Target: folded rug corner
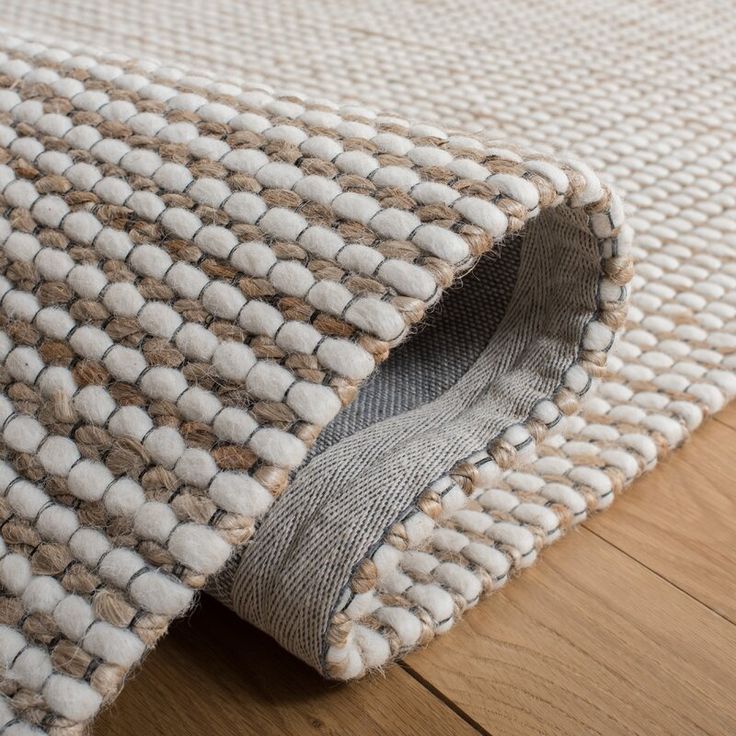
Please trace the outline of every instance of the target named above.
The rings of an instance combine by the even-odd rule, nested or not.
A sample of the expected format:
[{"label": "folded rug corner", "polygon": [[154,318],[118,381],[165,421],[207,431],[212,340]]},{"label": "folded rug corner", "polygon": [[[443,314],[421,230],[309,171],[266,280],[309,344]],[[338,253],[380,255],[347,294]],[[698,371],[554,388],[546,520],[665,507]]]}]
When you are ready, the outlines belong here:
[{"label": "folded rug corner", "polygon": [[[585,163],[353,105],[340,105],[112,53],[3,32],[0,36],[0,427],[0,733],[79,735],[178,616],[204,588],[329,678],[347,680],[383,666],[450,628],[468,607],[534,562],[540,550],[597,509],[736,392],[735,379],[718,354],[732,351],[734,307],[722,295],[736,286],[732,247],[708,255],[692,239],[671,257],[653,245],[639,279],[645,286],[610,374],[606,360],[626,317],[633,234],[620,199]],[[600,377],[606,379],[578,417],[578,404]],[[639,217],[650,238],[668,235],[654,225]],[[719,284],[692,286],[720,269]],[[734,201],[721,198],[704,217],[729,207]],[[657,193],[638,192],[638,205]]]}]

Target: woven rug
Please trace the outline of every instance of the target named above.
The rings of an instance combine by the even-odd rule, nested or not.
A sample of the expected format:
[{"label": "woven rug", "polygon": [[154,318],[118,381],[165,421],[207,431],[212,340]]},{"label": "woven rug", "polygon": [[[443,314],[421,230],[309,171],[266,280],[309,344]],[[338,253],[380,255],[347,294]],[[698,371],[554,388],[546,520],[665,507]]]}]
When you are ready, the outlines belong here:
[{"label": "woven rug", "polygon": [[[533,562],[542,549],[612,499],[736,393],[736,147],[735,22],[730,3],[504,3],[321,2],[57,3],[5,2],[0,54],[1,428],[0,733],[77,734],[119,690],[125,678],[203,586],[329,678],[351,679],[395,659],[451,627],[467,608]],[[632,254],[637,262],[631,305],[624,323]]]}]

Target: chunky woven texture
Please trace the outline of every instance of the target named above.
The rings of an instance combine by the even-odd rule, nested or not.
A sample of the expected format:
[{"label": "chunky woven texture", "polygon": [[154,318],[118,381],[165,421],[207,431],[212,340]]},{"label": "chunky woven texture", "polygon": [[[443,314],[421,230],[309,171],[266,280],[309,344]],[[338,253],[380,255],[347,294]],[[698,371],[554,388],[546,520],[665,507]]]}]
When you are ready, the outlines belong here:
[{"label": "chunky woven texture", "polygon": [[[559,408],[590,386],[584,367],[600,368],[622,317],[631,230],[622,225],[622,205],[583,164],[560,164],[392,118],[238,88],[113,56],[99,57],[47,47],[9,36],[1,39],[0,75],[2,232],[4,275],[0,281],[2,318],[3,554],[0,571],[4,609],[0,633],[9,721],[16,717],[54,733],[76,732],[118,690],[123,678],[204,583],[253,532],[253,522],[282,491],[324,425],[353,397],[357,386],[406,334],[453,279],[499,242],[550,207],[578,213],[575,222],[595,243],[597,299],[575,339],[575,362],[560,368],[550,399],[528,404],[529,419],[492,438],[475,464],[506,466],[561,416]],[[474,477],[467,459],[454,472]]]},{"label": "chunky woven texture", "polygon": [[[294,221],[277,216],[274,234],[253,205],[299,212],[309,227],[330,226],[346,218],[334,209],[335,188],[313,201],[293,169],[272,170],[273,180],[258,181],[265,159],[227,164],[243,148],[260,149],[270,162],[298,163],[301,177],[315,174],[360,195],[365,184],[342,182],[345,175],[364,179],[374,170],[348,156],[344,170],[333,159],[364,137],[355,126],[337,133],[352,145],[307,156],[335,168],[304,171],[301,157],[281,153],[303,145],[293,132],[262,135],[283,125],[303,131],[322,124],[303,116],[299,97],[273,98],[266,89],[244,100],[265,121],[227,131],[230,112],[204,103],[224,96],[226,108],[244,73],[311,94],[354,99],[438,123],[571,151],[614,179],[636,209],[634,253],[640,262],[629,324],[610,363],[612,369],[581,413],[557,421],[552,406],[525,431],[553,422],[560,431],[540,445],[525,471],[505,470],[517,446],[533,451],[520,427],[425,491],[418,489],[417,507],[395,522],[375,552],[357,565],[325,631],[324,671],[342,678],[361,674],[449,627],[481,593],[500,586],[544,545],[612,499],[736,392],[734,54],[731,3],[5,3],[5,24],[210,69],[229,84],[213,86],[144,64],[142,76],[162,75],[162,89],[183,85],[200,97],[170,108],[158,87],[139,110],[142,85],[135,74],[118,88],[112,66],[89,60],[63,68],[66,57],[57,53],[42,64],[49,71],[24,79],[38,48],[6,50],[3,145],[10,152],[2,180],[14,240],[6,249],[3,313],[7,315],[3,600],[3,689],[6,733],[26,734],[30,722],[54,733],[75,733],[229,551],[247,536],[331,412],[350,400],[358,383],[455,274],[511,227],[521,227],[536,204],[520,191],[496,186],[493,211],[479,226],[466,211],[441,216],[467,228],[428,256],[413,230],[376,232],[362,219],[342,237],[381,254],[366,274],[360,255],[341,263],[337,247],[315,268],[311,253],[273,247],[302,235]],[[544,206],[586,191],[588,168],[548,167],[548,160],[523,180],[532,181]],[[487,167],[487,153],[465,136],[437,143],[435,126],[411,129],[401,119],[387,122],[395,134],[420,148],[471,148],[460,155]],[[239,322],[234,291],[215,293],[208,306],[205,282],[225,281],[252,303],[255,296],[278,311],[264,335]],[[220,366],[278,363],[289,375],[219,375],[214,356],[225,342],[249,345]],[[179,371],[181,394],[148,394],[140,361]],[[271,246],[242,271],[219,228]],[[340,282],[342,301],[312,304],[311,280]],[[70,443],[55,439],[59,451],[33,453],[48,436],[73,434],[85,473],[73,469]],[[297,261],[310,272],[284,275],[296,294],[280,294],[274,261]],[[382,312],[349,310],[366,291],[382,296]],[[224,444],[213,419],[220,406],[241,411],[227,426]],[[407,158],[408,149],[383,150],[405,171],[427,165]],[[567,408],[588,380],[570,373],[573,391],[556,397]],[[155,311],[141,324],[144,302],[165,301],[177,309]],[[514,153],[496,155],[504,174],[518,174]],[[375,129],[362,106],[339,113]],[[82,107],[67,106],[84,90],[49,75],[73,79],[94,94],[81,97]],[[235,215],[223,206],[231,193],[247,193]],[[330,387],[317,400],[286,388]],[[40,319],[40,310],[57,304],[69,317]],[[383,186],[411,191],[413,180],[391,178]],[[578,203],[606,207],[603,189]],[[216,492],[218,471],[238,474]],[[150,391],[170,390],[169,380],[151,380]],[[99,228],[126,234],[105,244]],[[624,281],[627,268],[609,266],[609,275]],[[602,235],[621,215],[599,219]],[[124,104],[100,110],[118,91]],[[278,343],[291,322],[295,342]],[[305,317],[320,335],[302,335]]]}]

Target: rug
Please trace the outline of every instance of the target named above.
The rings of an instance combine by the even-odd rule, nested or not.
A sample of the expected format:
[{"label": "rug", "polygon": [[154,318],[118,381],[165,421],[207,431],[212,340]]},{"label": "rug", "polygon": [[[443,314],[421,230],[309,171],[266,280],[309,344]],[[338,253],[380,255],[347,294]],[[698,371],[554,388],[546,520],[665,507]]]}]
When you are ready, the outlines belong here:
[{"label": "rug", "polygon": [[[165,3],[166,12],[135,1],[119,9],[85,3],[8,3],[0,66],[2,233],[3,460],[0,663],[3,669],[0,722],[7,733],[75,734],[116,694],[126,676],[203,586],[331,679],[350,679],[380,667],[448,629],[467,608],[533,562],[542,548],[599,509],[734,395],[735,76],[728,4],[572,3],[563,11],[548,4],[320,3]],[[638,262],[632,306],[623,325],[631,251]],[[158,56],[164,64],[93,50],[92,45]],[[611,181],[629,205],[628,225]],[[277,83],[243,82],[243,72]],[[614,331],[626,327],[608,359]],[[211,73],[181,71],[196,63]],[[43,38],[52,27],[65,39]]]}]

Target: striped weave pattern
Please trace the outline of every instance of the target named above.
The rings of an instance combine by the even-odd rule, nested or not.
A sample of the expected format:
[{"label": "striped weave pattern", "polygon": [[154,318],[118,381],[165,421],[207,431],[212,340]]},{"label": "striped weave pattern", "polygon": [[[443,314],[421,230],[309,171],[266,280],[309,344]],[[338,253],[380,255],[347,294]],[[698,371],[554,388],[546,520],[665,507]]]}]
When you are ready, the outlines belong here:
[{"label": "striped weave pattern", "polygon": [[[736,393],[736,239],[734,34],[736,17],[730,0],[652,1],[576,0],[567,3],[460,0],[454,3],[381,0],[367,4],[340,0],[251,0],[245,5],[222,0],[103,3],[92,1],[6,0],[4,21],[38,34],[49,31],[93,45],[130,49],[136,56],[153,55],[174,66],[194,64],[214,71],[231,87],[245,77],[340,100],[359,99],[351,109],[386,108],[411,118],[473,130],[482,127],[495,137],[509,137],[531,148],[569,150],[601,172],[625,195],[637,233],[632,250],[638,263],[629,318],[598,389],[583,401],[581,413],[563,418],[523,472],[511,470],[472,480],[470,498],[451,491],[398,522],[380,554],[361,566],[345,589],[327,643],[336,676],[352,676],[444,631],[482,590],[494,589],[532,561],[541,548],[594,511],[607,508],[625,486],[667,454]],[[423,612],[403,594],[424,584],[446,594],[441,610]],[[465,561],[488,562],[490,545],[475,545],[491,534],[507,551],[485,577]],[[451,587],[448,561],[468,570],[464,586]],[[8,688],[16,710],[34,698],[13,683]],[[63,731],[64,720],[49,714],[46,722]],[[18,723],[5,731],[22,733]],[[13,709],[3,713],[12,724]]]},{"label": "striped weave pattern", "polygon": [[2,265],[0,304],[3,395],[0,399],[3,444],[0,663],[3,669],[0,726],[7,734],[75,734],[118,690],[125,676],[206,581],[253,532],[254,522],[283,490],[320,431],[454,279],[507,234],[517,233],[544,208],[563,206],[583,209],[602,246],[600,314],[582,337],[580,360],[552,400],[502,438],[492,438],[485,456],[506,468],[519,447],[529,446],[590,381],[578,371],[599,370],[623,313],[631,231],[622,224],[622,205],[583,163],[561,163],[392,117],[248,89],[117,56],[96,57],[3,36],[0,42],[0,173]]}]

